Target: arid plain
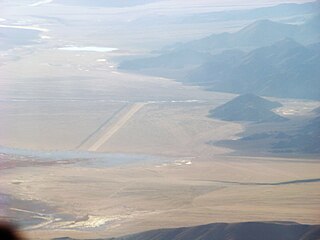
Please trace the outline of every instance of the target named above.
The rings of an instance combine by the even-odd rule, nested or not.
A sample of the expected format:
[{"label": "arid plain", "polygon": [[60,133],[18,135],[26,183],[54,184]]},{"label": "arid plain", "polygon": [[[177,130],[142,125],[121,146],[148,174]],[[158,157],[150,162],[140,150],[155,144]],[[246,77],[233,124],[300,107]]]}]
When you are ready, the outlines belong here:
[{"label": "arid plain", "polygon": [[[319,224],[320,216],[320,162],[317,156],[299,156],[267,154],[263,152],[244,155],[227,148],[215,146],[208,142],[235,139],[246,129],[246,124],[227,122],[208,118],[209,111],[233,98],[236,95],[205,91],[201,88],[184,85],[173,80],[117,71],[115,60],[134,53],[128,49],[105,52],[63,50],[62,46],[75,44],[71,39],[89,26],[74,28],[64,24],[62,30],[49,19],[51,23],[42,22],[45,27],[51,27],[52,36],[37,46],[16,48],[1,55],[0,109],[1,113],[0,150],[0,216],[18,222],[26,235],[33,239],[50,239],[56,237],[96,238],[118,236],[151,229],[166,227],[189,226],[214,222],[266,221],[294,221],[302,223]],[[319,106],[320,102],[292,99],[276,99],[285,106],[277,110],[281,114],[291,117],[306,115]],[[86,37],[78,39],[82,45],[90,45]],[[101,45],[102,39],[96,36],[90,41]],[[29,10],[21,8],[20,17],[24,17]],[[184,30],[181,36],[189,36],[195,33]],[[124,45],[125,36],[119,36],[120,45]],[[198,34],[207,34],[207,26],[202,26],[203,31]],[[70,9],[66,7],[64,14],[68,16]],[[137,34],[129,33],[139,39],[141,32]],[[83,9],[78,8],[78,18]],[[42,8],[34,10],[38,15]],[[67,40],[61,42],[63,35]],[[152,40],[152,31],[148,37]]]},{"label": "arid plain", "polygon": [[[0,189],[15,199],[5,204],[8,215],[25,221],[25,230],[33,238],[49,238],[61,236],[84,237],[101,237],[121,235],[144,230],[166,227],[187,226],[211,222],[227,222],[282,219],[307,223],[319,223],[319,182],[284,183],[290,181],[318,178],[320,166],[316,159],[283,158],[279,157],[250,157],[231,155],[232,150],[208,145],[207,142],[236,138],[245,128],[240,124],[214,120],[207,117],[208,111],[230,99],[232,95],[204,91],[194,87],[184,86],[170,80],[118,72],[109,66],[96,61],[106,55],[80,53],[87,62],[88,72],[83,79],[71,78],[82,70],[76,69],[69,76],[63,76],[63,87],[54,81],[62,81],[60,76],[52,80],[52,85],[28,84],[13,88],[20,92],[18,100],[8,94],[2,104],[2,120],[1,144],[13,148],[30,150],[18,158],[10,148],[1,156],[2,160]],[[70,65],[77,65],[78,53],[61,52],[47,64],[38,67],[51,76],[56,72],[55,63],[64,58],[70,58]],[[103,155],[84,157],[67,155],[78,151],[85,151],[108,153]],[[305,113],[318,106],[317,102],[302,102]],[[35,63],[44,53],[27,56],[25,61]],[[25,64],[14,62],[1,67],[14,69],[16,64]],[[283,110],[292,108],[292,102],[286,100]],[[44,152],[49,150],[53,156],[58,149],[57,157],[53,159]],[[50,92],[58,93],[60,97],[49,99]],[[83,92],[78,98],[71,89]],[[131,157],[135,160],[121,162]],[[61,86],[61,92],[53,88]],[[60,66],[59,71],[63,72],[64,66]],[[13,89],[9,83],[5,86]],[[24,77],[28,78],[26,69]],[[29,91],[24,90],[28,85]]]}]

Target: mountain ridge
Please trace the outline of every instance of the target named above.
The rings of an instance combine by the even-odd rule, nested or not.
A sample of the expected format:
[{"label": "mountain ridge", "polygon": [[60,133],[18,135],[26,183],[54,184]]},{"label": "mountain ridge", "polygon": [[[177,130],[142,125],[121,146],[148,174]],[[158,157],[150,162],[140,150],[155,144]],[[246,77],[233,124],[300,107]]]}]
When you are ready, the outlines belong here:
[{"label": "mountain ridge", "polygon": [[[172,228],[153,230],[121,237],[113,238],[106,238],[103,240],[179,240],[231,240],[277,240],[318,240],[320,232],[320,225],[314,225],[300,224],[293,222],[244,222],[240,223],[215,223],[190,227]],[[57,238],[53,240],[72,240],[72,238]]]},{"label": "mountain ridge", "polygon": [[278,22],[267,19],[262,19],[254,21],[246,26],[235,32],[227,32],[211,35],[203,38],[178,45],[176,45],[175,49],[191,49],[199,51],[214,52],[220,49],[247,48],[252,49],[267,46],[272,44],[285,38],[291,38],[300,43],[301,44],[311,44],[320,41],[320,33],[318,30],[319,25],[318,22],[320,14],[314,16],[302,24],[290,24]]},{"label": "mountain ridge", "polygon": [[242,94],[249,92],[259,95],[281,97],[315,99],[320,99],[320,95],[318,90],[320,87],[320,83],[317,78],[320,74],[320,52],[314,51],[298,43],[291,39],[287,38],[270,46],[259,48],[239,56],[236,60],[223,57],[224,53],[214,56],[208,61],[192,71],[181,81],[189,84],[202,86],[209,90],[235,93]]},{"label": "mountain ridge", "polygon": [[227,121],[238,121],[261,122],[276,122],[283,121],[287,120],[287,119],[278,115],[271,110],[282,106],[282,104],[275,102],[270,101],[260,97],[253,94],[245,94],[239,96],[224,104],[210,111],[208,116],[212,118],[216,118]]}]

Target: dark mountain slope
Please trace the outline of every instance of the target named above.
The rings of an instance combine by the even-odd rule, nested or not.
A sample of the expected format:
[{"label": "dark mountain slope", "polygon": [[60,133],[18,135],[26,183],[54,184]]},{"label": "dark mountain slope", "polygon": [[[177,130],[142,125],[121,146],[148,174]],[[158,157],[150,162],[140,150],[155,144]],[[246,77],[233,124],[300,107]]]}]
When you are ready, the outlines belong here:
[{"label": "dark mountain slope", "polygon": [[237,97],[234,99],[210,111],[209,117],[216,118],[229,121],[243,121],[266,122],[274,122],[287,120],[271,111],[274,107],[275,108],[283,106],[279,103],[270,101],[252,94],[246,94]]},{"label": "dark mountain slope", "polygon": [[281,40],[287,37],[293,37],[298,31],[299,26],[279,23],[268,20],[260,20],[255,22],[235,33],[230,33],[214,34],[208,37],[182,44],[178,44],[164,53],[154,57],[146,57],[137,59],[127,60],[120,63],[119,68],[125,70],[129,70],[138,71],[153,68],[163,68],[165,72],[167,68],[181,68],[181,66],[192,64],[201,64],[206,61],[209,54],[228,49],[243,48],[250,48],[250,49],[268,45]]},{"label": "dark mountain slope", "polygon": [[249,222],[247,223],[240,223],[230,224],[220,223],[200,226],[187,228],[169,229],[151,231],[144,233],[121,238],[118,239],[120,240],[162,240],[231,240],[274,240],[312,240],[318,239],[320,231],[318,226],[312,227],[305,225],[301,225],[293,223],[259,223]]},{"label": "dark mountain slope", "polygon": [[320,116],[320,107],[313,109],[313,111],[312,112],[316,114],[319,114]]},{"label": "dark mountain slope", "polygon": [[[177,228],[169,229],[163,229],[150,231],[117,238],[113,238],[113,240],[319,240],[320,232],[320,225],[307,225],[290,222],[246,222],[244,223],[217,223],[192,227]],[[70,238],[61,238],[58,240],[70,240]]]},{"label": "dark mountain slope", "polygon": [[288,135],[287,137],[273,144],[273,151],[290,152],[306,153],[313,154],[320,154],[320,117],[317,117],[310,121],[304,126],[300,128],[295,132],[291,133],[287,133]]},{"label": "dark mountain slope", "polygon": [[316,99],[320,99],[320,94],[318,89],[320,89],[320,52],[312,50],[297,43],[291,39],[285,39],[276,43],[271,46],[260,48],[242,56],[238,56],[234,61],[230,61],[230,59],[223,57],[224,53],[215,56],[209,61],[190,73],[184,81],[197,85],[201,85],[209,89],[217,91],[231,92],[243,94],[249,92],[260,95],[271,96],[301,98]]},{"label": "dark mountain slope", "polygon": [[251,153],[254,151],[277,154],[294,155],[298,154],[318,156],[320,153],[320,109],[319,107],[310,112],[313,114],[302,118],[291,118],[290,121],[281,123],[274,124],[266,123],[267,124],[262,123],[257,125],[248,125],[244,133],[242,133],[240,138],[236,140],[228,140],[217,142],[210,142],[210,144],[222,146],[230,148],[240,152]]}]

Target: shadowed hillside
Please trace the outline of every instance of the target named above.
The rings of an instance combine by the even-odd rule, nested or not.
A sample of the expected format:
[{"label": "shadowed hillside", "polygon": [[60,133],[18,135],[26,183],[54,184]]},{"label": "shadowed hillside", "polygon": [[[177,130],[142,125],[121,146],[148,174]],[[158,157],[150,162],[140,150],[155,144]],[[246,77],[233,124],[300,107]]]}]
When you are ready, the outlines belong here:
[{"label": "shadowed hillside", "polygon": [[[190,227],[167,229],[154,230],[118,238],[111,238],[114,240],[318,240],[320,235],[320,225],[304,225],[291,222],[246,222],[244,223],[219,223]],[[60,238],[54,240],[72,240],[69,238]]]},{"label": "shadowed hillside", "polygon": [[190,74],[185,81],[196,85],[200,85],[212,90],[238,93],[242,94],[247,92],[251,92],[259,95],[298,98],[319,99],[320,97],[318,89],[320,88],[318,77],[320,74],[320,53],[299,44],[291,39],[285,39],[270,46],[257,49],[246,54],[240,55],[238,54],[236,58],[229,53],[224,53],[215,56],[209,61],[201,66]]},{"label": "shadowed hillside", "polygon": [[273,149],[276,151],[288,151],[308,153],[319,154],[320,152],[320,116],[318,116],[310,121],[304,126],[300,128],[294,133],[288,133],[289,135],[281,140],[273,144]]},{"label": "shadowed hillside", "polygon": [[319,114],[320,116],[320,107],[317,108],[312,111],[312,112],[316,114]]},{"label": "shadowed hillside", "polygon": [[316,116],[306,118],[302,121],[291,119],[291,121],[281,123],[281,128],[277,124],[261,125],[257,128],[252,129],[252,125],[242,134],[241,138],[234,140],[226,140],[218,142],[212,142],[213,145],[219,145],[228,147],[241,152],[248,152],[259,149],[259,151],[263,151],[288,154],[288,153],[311,154],[319,155],[320,151],[320,112],[318,107],[311,112]]},{"label": "shadowed hillside", "polygon": [[246,94],[238,97],[210,111],[209,116],[210,117],[228,121],[243,121],[266,122],[273,122],[282,121],[287,120],[271,111],[274,107],[275,108],[283,106],[279,103],[270,101],[252,94]]}]

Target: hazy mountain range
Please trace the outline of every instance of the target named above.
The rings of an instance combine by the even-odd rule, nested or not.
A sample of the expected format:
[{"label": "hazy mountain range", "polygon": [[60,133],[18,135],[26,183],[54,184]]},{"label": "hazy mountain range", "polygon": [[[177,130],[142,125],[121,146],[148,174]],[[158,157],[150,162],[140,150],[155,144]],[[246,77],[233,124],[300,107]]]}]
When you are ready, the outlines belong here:
[{"label": "hazy mountain range", "polygon": [[[320,82],[318,78],[320,74],[320,20],[319,14],[302,25],[293,25],[280,23],[267,20],[260,20],[255,22],[235,33],[229,33],[215,34],[206,38],[182,44],[177,45],[171,50],[157,56],[124,61],[118,65],[120,69],[140,72],[146,74],[157,75],[174,78],[179,81],[194,85],[199,85],[209,90],[237,93],[241,94],[252,93],[259,95],[298,98],[319,99]],[[217,49],[221,52],[213,54]]]},{"label": "hazy mountain range", "polygon": [[310,2],[301,4],[293,3],[288,3],[280,4],[275,6],[258,8],[252,9],[227,11],[215,12],[196,14],[186,17],[181,21],[190,23],[201,22],[224,21],[250,20],[261,19],[283,18],[288,17],[294,17],[299,18],[306,14],[313,14],[320,11],[320,1],[316,1],[314,2]]},{"label": "hazy mountain range", "polygon": [[185,49],[208,52],[215,52],[220,49],[229,49],[240,48],[251,49],[270,45],[285,38],[291,38],[302,44],[310,44],[320,41],[319,21],[320,15],[316,15],[303,24],[299,25],[281,23],[265,19],[261,20],[258,20],[236,32],[232,33],[225,32],[227,33],[216,34],[200,39],[174,46],[174,50],[181,49]]},{"label": "hazy mountain range", "polygon": [[320,83],[319,79],[320,73],[320,51],[299,44],[291,39],[285,39],[270,46],[256,49],[248,53],[236,51],[230,51],[214,56],[207,62],[191,72],[185,77],[184,81],[197,85],[201,85],[208,89],[218,91],[238,93],[254,93],[259,95],[270,96],[299,98],[320,99],[319,88],[320,90]]},{"label": "hazy mountain range", "polygon": [[[320,232],[320,225],[313,225],[299,224],[292,222],[246,222],[244,223],[217,223],[192,227],[165,229],[154,230],[118,238],[104,239],[107,240],[171,240],[258,240],[318,240]],[[69,238],[59,238],[58,240],[72,240]]]}]

